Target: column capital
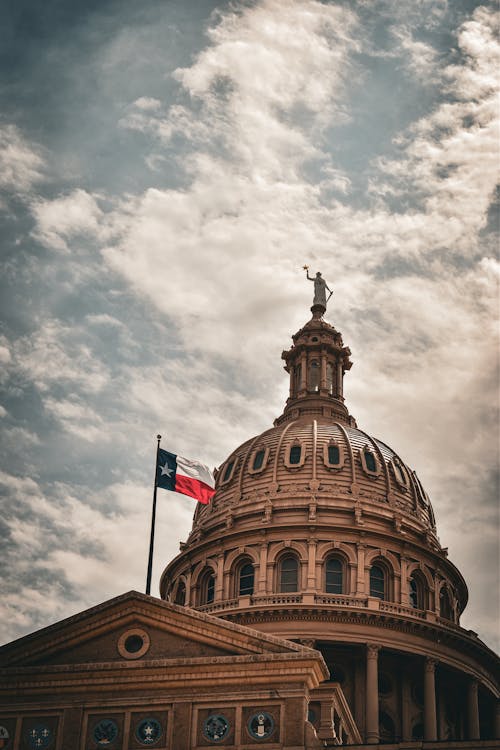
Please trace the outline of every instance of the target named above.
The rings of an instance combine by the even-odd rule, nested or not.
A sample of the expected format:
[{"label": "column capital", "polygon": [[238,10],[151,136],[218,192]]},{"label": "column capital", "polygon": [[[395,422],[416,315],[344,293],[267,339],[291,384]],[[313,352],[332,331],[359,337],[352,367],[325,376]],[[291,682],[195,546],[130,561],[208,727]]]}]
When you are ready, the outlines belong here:
[{"label": "column capital", "polygon": [[431,657],[426,657],[425,662],[425,671],[434,673],[435,672],[435,668],[438,663],[438,660]]},{"label": "column capital", "polygon": [[370,659],[376,659],[378,658],[378,654],[381,648],[381,646],[377,644],[372,643],[368,643],[366,644],[367,652],[367,658]]}]

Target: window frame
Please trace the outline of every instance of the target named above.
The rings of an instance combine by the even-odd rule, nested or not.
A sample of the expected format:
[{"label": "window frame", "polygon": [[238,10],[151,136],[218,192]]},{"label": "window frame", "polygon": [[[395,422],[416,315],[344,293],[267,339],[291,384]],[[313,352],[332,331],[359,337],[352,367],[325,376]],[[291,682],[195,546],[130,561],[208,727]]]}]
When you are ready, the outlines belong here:
[{"label": "window frame", "polygon": [[[331,438],[323,447],[323,462],[326,468],[336,470],[342,469],[345,463],[345,452],[343,444],[339,441],[333,438]],[[339,462],[335,464],[331,463],[329,459],[329,447],[337,447],[339,452]]]},{"label": "window frame", "polygon": [[[331,554],[325,559],[324,587],[325,593],[336,595],[341,595],[345,594],[345,564],[344,560],[337,555]],[[340,591],[329,591],[328,588],[328,565],[333,562],[338,563],[339,567],[338,573],[340,573]]]},{"label": "window frame", "polygon": [[[303,440],[296,438],[296,439],[288,443],[285,447],[283,458],[284,464],[287,469],[292,470],[301,468],[304,464],[306,460],[306,446]],[[290,454],[293,447],[299,447],[301,451],[300,460],[298,463],[290,463]]]},{"label": "window frame", "polygon": [[[291,593],[289,594],[299,593],[300,589],[300,561],[297,555],[293,552],[288,552],[282,555],[278,563],[278,584],[277,588],[279,593]],[[293,560],[295,564],[296,579],[295,581],[296,587],[293,589],[288,589],[283,586],[288,585],[283,583],[283,564],[289,560]]]},{"label": "window frame", "polygon": [[[367,444],[359,451],[359,453],[362,467],[365,474],[372,478],[376,478],[380,476],[381,472],[381,467],[379,459],[377,454],[375,450]],[[375,464],[375,470],[370,469],[367,464],[366,459],[366,453],[368,453],[373,457]]]},{"label": "window frame", "polygon": [[[269,446],[258,445],[251,453],[247,470],[249,474],[257,474],[263,472],[267,466],[270,450]],[[254,468],[254,462],[256,457],[260,451],[263,451],[264,453],[262,464],[259,468]]]}]

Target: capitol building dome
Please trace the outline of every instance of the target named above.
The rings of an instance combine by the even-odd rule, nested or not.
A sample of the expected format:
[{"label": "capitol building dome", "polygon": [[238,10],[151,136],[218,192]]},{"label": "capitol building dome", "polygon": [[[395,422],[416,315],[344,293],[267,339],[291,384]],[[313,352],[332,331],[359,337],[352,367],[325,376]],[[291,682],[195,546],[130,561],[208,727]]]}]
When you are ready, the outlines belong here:
[{"label": "capitol building dome", "polygon": [[431,501],[410,463],[380,439],[363,432],[349,412],[344,399],[344,377],[352,363],[340,332],[323,319],[327,305],[315,302],[310,320],[293,336],[293,345],[281,354],[291,383],[285,408],[272,427],[236,448],[219,467],[216,477],[216,493],[210,505],[198,505],[187,541],[181,544],[180,554],[165,567],[160,586],[162,598],[320,650],[330,671],[330,681],[316,689],[310,703],[310,718],[320,738],[334,744],[373,744],[415,740],[478,740],[498,732],[498,659],[474,632],[460,628],[460,618],[468,599],[466,582],[439,542]]}]

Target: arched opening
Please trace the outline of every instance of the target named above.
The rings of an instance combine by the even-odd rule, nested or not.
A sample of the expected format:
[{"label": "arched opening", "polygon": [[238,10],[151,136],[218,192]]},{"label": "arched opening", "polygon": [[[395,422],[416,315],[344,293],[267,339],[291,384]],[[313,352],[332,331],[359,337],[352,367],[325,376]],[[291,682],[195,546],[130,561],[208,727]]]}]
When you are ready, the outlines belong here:
[{"label": "arched opening", "polygon": [[309,377],[308,390],[315,392],[319,391],[320,381],[320,361],[315,359],[310,362],[309,367]]},{"label": "arched opening", "polygon": [[256,471],[262,468],[264,460],[265,455],[265,451],[264,449],[260,449],[255,453],[253,461],[252,468],[255,472]]},{"label": "arched opening", "polygon": [[409,584],[409,598],[411,606],[416,609],[426,609],[426,590],[423,578],[419,571],[414,571],[410,577]]},{"label": "arched opening", "polygon": [[210,569],[204,572],[200,579],[199,592],[199,605],[209,604],[214,601],[215,593],[215,576],[212,570]]},{"label": "arched opening", "polygon": [[279,591],[283,593],[294,592],[298,592],[298,571],[299,567],[297,558],[293,555],[286,555],[281,559],[279,567]]},{"label": "arched opening", "polygon": [[184,606],[186,601],[186,586],[184,581],[180,581],[178,585],[175,597],[175,601],[174,603],[179,605]]},{"label": "arched opening", "polygon": [[294,386],[295,396],[301,389],[302,371],[302,367],[300,363],[298,364],[297,364],[294,370]]},{"label": "arched opening", "polygon": [[388,599],[388,584],[386,571],[381,565],[376,563],[370,568],[370,596],[384,600]]},{"label": "arched opening", "polygon": [[453,611],[449,594],[445,585],[441,588],[439,600],[440,606],[440,616],[445,619],[453,620]]},{"label": "arched opening", "polygon": [[332,363],[328,361],[326,369],[326,382],[328,394],[331,395],[333,394],[334,374],[334,367]]},{"label": "arched opening", "polygon": [[238,596],[249,596],[253,594],[254,590],[254,566],[250,561],[246,560],[240,565],[238,573]]},{"label": "arched opening", "polygon": [[326,561],[325,572],[325,587],[326,593],[336,594],[340,594],[344,593],[343,579],[344,579],[342,562],[338,558],[332,557]]}]

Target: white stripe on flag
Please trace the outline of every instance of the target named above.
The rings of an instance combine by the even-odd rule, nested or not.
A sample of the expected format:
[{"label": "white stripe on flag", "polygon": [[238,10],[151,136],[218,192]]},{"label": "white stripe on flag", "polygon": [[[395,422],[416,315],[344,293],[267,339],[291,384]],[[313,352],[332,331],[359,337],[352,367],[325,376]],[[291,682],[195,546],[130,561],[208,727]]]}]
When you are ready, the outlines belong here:
[{"label": "white stripe on flag", "polygon": [[215,483],[213,475],[207,466],[197,461],[193,460],[177,455],[177,473],[196,479],[211,487],[215,487]]}]

